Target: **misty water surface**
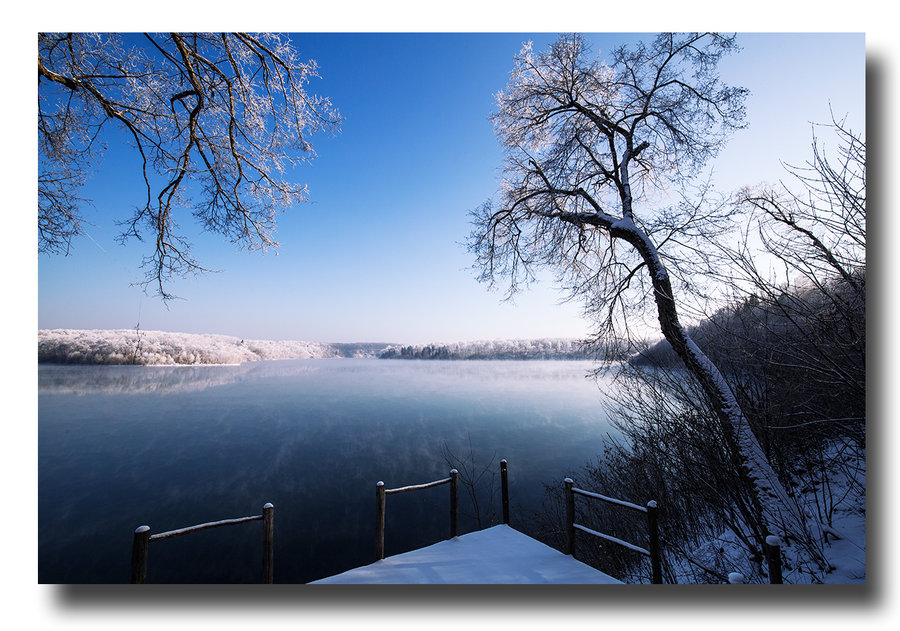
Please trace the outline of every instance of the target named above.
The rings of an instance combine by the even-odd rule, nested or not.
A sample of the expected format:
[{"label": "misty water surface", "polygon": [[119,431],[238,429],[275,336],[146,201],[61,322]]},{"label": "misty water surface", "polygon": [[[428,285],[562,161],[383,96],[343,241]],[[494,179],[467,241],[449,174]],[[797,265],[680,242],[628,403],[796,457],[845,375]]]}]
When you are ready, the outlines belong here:
[{"label": "misty water surface", "polygon": [[[335,359],[256,362],[237,366],[161,367],[39,365],[39,581],[47,583],[128,582],[132,532],[143,523],[156,532],[219,519],[259,514],[265,501],[275,504],[275,582],[306,582],[372,562],[374,551],[374,488],[379,479],[390,488],[444,478],[449,468],[441,457],[443,445],[462,457],[472,448],[478,466],[509,460],[513,526],[523,526],[527,513],[540,507],[544,483],[557,481],[600,453],[609,428],[602,403],[606,395],[588,375],[590,362],[554,361],[424,361]],[[151,543],[148,582],[258,582],[261,569],[261,523],[255,522]],[[387,498],[386,549],[388,556],[432,543],[449,536],[447,486]],[[461,532],[475,528],[473,518],[462,516]],[[461,510],[471,510],[461,489]]]}]

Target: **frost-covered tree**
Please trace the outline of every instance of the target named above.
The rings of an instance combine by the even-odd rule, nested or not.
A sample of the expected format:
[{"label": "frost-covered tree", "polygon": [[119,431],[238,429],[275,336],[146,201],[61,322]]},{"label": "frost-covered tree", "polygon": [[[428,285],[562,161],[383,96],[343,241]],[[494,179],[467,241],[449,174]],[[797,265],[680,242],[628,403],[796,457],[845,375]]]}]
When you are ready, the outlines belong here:
[{"label": "frost-covered tree", "polygon": [[598,334],[611,338],[627,336],[632,318],[654,311],[659,328],[709,399],[722,427],[743,458],[742,466],[755,491],[763,521],[771,532],[788,535],[809,546],[810,557],[819,557],[815,549],[821,528],[800,509],[777,478],[722,374],[691,338],[679,318],[679,290],[691,289],[708,260],[704,240],[713,239],[727,227],[727,206],[706,203],[704,189],[692,195],[688,188],[734,130],[743,127],[746,89],[724,85],[716,68],[722,57],[737,50],[735,38],[712,34],[661,34],[654,41],[612,51],[608,64],[592,54],[582,36],[562,35],[546,52],[535,54],[527,44],[518,55],[507,87],[497,97],[494,128],[505,150],[505,176],[498,200],[489,200],[474,212],[475,229],[468,242],[486,282],[505,280],[511,293],[531,281],[536,267],[551,267],[598,326]]},{"label": "frost-covered tree", "polygon": [[203,271],[177,224],[188,206],[201,226],[247,249],[273,247],[276,211],[306,197],[306,187],[292,182],[287,169],[314,156],[308,137],[315,131],[335,129],[341,119],[329,100],[307,93],[306,84],[318,74],[315,61],[303,61],[289,39],[278,35],[174,33],[122,37],[116,34],[40,33],[38,37],[38,132],[39,154],[38,201],[39,250],[50,253],[67,252],[86,224],[79,188],[101,159],[105,141],[130,143],[139,158],[139,176],[144,192],[141,199],[122,201],[135,207],[133,214],[122,216],[122,238],[146,238],[154,244],[152,253],[145,258],[145,286],[152,286],[163,299],[169,298],[165,283],[170,277]]}]

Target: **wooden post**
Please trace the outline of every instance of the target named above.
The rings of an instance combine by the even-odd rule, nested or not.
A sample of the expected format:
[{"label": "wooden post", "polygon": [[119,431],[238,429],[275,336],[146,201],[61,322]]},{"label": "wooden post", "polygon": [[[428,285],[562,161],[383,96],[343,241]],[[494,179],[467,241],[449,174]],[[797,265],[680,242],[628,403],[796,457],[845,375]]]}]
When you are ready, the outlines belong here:
[{"label": "wooden post", "polygon": [[500,462],[501,480],[502,515],[502,523],[508,525],[509,523],[509,502],[508,479],[508,464],[506,459],[502,459]]},{"label": "wooden post", "polygon": [[661,559],[661,554],[659,538],[658,519],[658,508],[656,500],[650,500],[647,505],[647,510],[649,537],[649,545],[652,573],[652,584],[662,584]]},{"label": "wooden post", "polygon": [[573,486],[575,482],[570,478],[564,478],[565,492],[566,513],[567,531],[567,546],[566,553],[574,557],[575,543],[575,530],[574,526],[575,514]]},{"label": "wooden post", "polygon": [[770,535],[766,537],[767,556],[769,575],[769,580],[770,584],[783,584],[781,554],[781,545],[780,538],[774,535]]},{"label": "wooden post", "polygon": [[385,522],[385,490],[383,481],[376,482],[376,534],[375,561],[384,559],[384,550],[385,542],[384,538]]},{"label": "wooden post", "polygon": [[133,584],[142,584],[146,583],[147,575],[147,563],[150,535],[150,527],[146,525],[141,525],[134,532],[131,565],[131,578],[130,582]]},{"label": "wooden post", "polygon": [[266,503],[263,507],[262,515],[263,519],[263,578],[262,582],[266,584],[273,584],[274,575],[273,571],[274,549],[273,545],[274,525],[274,506],[270,503]]},{"label": "wooden post", "polygon": [[458,471],[455,469],[450,469],[450,537],[452,538],[458,536]]}]

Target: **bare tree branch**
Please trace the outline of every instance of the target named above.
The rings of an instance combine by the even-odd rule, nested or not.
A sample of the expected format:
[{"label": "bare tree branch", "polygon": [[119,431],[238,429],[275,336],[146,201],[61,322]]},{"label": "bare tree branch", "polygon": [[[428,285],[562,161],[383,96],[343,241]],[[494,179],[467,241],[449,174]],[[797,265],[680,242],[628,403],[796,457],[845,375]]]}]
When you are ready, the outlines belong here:
[{"label": "bare tree branch", "polygon": [[191,246],[180,232],[175,217],[191,206],[193,216],[203,228],[223,235],[238,246],[253,249],[277,246],[274,236],[276,211],[306,198],[306,187],[289,181],[286,170],[314,157],[308,136],[319,130],[336,130],[341,118],[328,100],[308,93],[305,86],[317,73],[316,63],[300,61],[291,42],[281,36],[268,34],[145,34],[143,47],[134,42],[128,49],[116,34],[43,33],[38,36],[39,116],[39,219],[41,252],[67,252],[84,221],[78,212],[82,202],[76,192],[85,175],[103,156],[94,141],[108,121],[122,128],[141,158],[141,175],[145,196],[129,219],[121,219],[122,239],[152,237],[153,253],[145,258],[145,287],[151,286],[165,300],[173,297],[166,288],[172,277],[206,271],[191,255]]}]

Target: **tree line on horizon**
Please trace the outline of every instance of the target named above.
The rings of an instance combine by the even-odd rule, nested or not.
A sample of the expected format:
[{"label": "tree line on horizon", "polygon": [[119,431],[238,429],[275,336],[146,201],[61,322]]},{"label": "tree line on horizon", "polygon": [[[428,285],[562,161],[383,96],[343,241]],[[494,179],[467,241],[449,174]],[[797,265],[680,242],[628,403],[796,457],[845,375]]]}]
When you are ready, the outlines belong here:
[{"label": "tree line on horizon", "polygon": [[378,354],[379,359],[471,360],[482,359],[507,360],[539,360],[553,359],[582,360],[595,358],[595,353],[582,340],[563,338],[537,338],[533,339],[503,340],[490,340],[466,342],[411,345],[390,345]]}]

